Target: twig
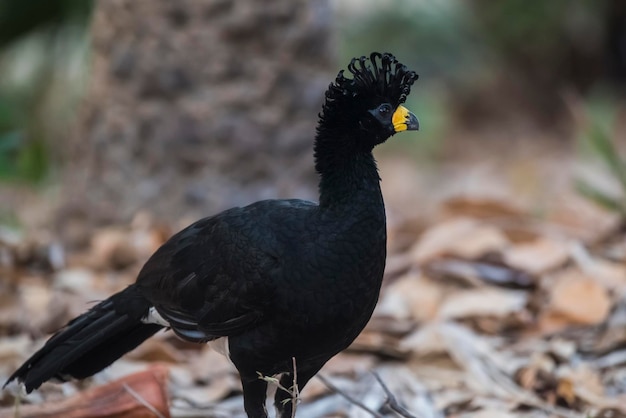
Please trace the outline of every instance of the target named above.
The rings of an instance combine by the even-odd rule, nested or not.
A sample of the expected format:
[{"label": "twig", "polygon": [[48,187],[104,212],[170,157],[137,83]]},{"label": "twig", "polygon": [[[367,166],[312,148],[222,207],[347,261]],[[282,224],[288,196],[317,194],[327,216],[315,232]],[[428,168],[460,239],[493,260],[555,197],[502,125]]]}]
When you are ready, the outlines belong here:
[{"label": "twig", "polygon": [[122,386],[126,391],[140,403],[153,413],[159,418],[167,418],[152,405],[149,403],[140,395],[129,386],[125,383]]},{"label": "twig", "polygon": [[384,418],[384,416],[378,413],[365,405],[361,402],[350,395],[346,393],[333,384],[327,379],[323,376],[319,374],[315,376],[324,383],[328,388],[334,392],[339,394],[349,401],[351,403],[357,406],[365,411],[369,413],[376,418]]},{"label": "twig", "polygon": [[291,395],[292,395],[292,411],[291,418],[295,418],[297,406],[299,398],[299,388],[297,384],[297,375],[296,358],[292,356],[293,370],[293,383]]},{"label": "twig", "polygon": [[14,418],[21,418],[21,414],[20,407],[22,402],[22,398],[21,396],[17,396],[16,395],[14,404],[15,408]]},{"label": "twig", "polygon": [[387,403],[390,409],[395,412],[402,417],[407,418],[418,418],[412,414],[398,402],[396,398],[386,385],[377,372],[372,372],[372,373],[385,392],[387,399]]},{"label": "twig", "polygon": [[299,402],[300,397],[299,390],[297,383],[297,375],[296,358],[292,356],[293,374],[293,384],[291,388],[287,388],[281,384],[279,379],[275,377],[263,375],[261,372],[257,372],[259,379],[263,380],[271,384],[276,385],[278,390],[282,390],[288,393],[291,397],[291,399],[286,399],[282,402],[285,403],[291,401],[292,403],[292,409],[291,418],[295,418],[296,414],[297,406]]},{"label": "twig", "polygon": [[286,392],[290,394],[292,393],[291,390],[280,384],[280,380],[275,377],[269,376],[265,376],[259,372],[257,372],[259,379],[263,380],[269,383],[270,384],[275,384],[277,388]]}]

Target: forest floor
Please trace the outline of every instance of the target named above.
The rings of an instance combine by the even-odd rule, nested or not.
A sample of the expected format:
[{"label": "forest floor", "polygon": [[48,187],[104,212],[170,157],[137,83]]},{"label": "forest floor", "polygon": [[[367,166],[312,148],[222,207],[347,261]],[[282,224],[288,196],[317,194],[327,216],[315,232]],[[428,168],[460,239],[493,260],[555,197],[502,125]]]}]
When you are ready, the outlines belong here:
[{"label": "forest floor", "polygon": [[[388,154],[379,159],[389,219],[389,254],[384,285],[379,304],[367,328],[348,350],[332,359],[300,395],[298,417],[366,417],[370,416],[463,417],[626,417],[626,236],[618,217],[595,206],[573,192],[572,178],[581,168],[575,158],[556,147],[499,144],[487,159],[481,150],[468,152],[461,146],[450,159],[420,170],[410,157]],[[64,245],[49,230],[38,228],[27,232],[0,228],[0,375],[2,381],[56,330],[69,319],[133,281],[146,258],[173,233],[193,219],[165,224],[143,211],[127,224],[93,228],[84,246],[75,249]],[[111,417],[138,418],[151,411],[154,416],[189,417],[244,417],[241,390],[235,368],[208,347],[181,342],[170,332],[162,332],[95,377],[79,383],[49,384],[20,401],[18,416],[15,397],[8,391],[0,393],[0,418],[17,416],[88,417],[107,409]]]}]

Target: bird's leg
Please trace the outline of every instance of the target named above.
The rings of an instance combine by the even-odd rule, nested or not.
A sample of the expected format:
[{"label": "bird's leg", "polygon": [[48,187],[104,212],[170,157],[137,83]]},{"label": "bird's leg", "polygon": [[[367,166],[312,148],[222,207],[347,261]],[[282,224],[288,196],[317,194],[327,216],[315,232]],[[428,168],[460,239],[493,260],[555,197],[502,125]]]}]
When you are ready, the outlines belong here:
[{"label": "bird's leg", "polygon": [[242,379],[244,401],[244,408],[248,418],[267,418],[267,410],[265,404],[267,393],[267,382],[261,379]]},{"label": "bird's leg", "polygon": [[[277,418],[292,418],[293,402],[293,393],[294,389],[293,372],[282,374],[278,385],[291,390],[288,392],[279,387],[276,392],[275,397],[275,406],[277,413]],[[296,381],[298,394],[303,389],[306,384],[317,372],[321,367],[311,369],[303,370],[298,369]]]}]

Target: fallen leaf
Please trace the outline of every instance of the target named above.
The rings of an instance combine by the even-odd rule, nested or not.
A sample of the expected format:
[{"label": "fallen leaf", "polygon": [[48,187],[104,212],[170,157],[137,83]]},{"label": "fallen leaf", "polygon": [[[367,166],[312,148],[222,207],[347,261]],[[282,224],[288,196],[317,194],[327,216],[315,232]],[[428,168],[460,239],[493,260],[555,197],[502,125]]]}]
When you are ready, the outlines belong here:
[{"label": "fallen leaf", "polygon": [[573,367],[567,366],[562,367],[559,371],[559,387],[556,389],[558,394],[567,400],[568,404],[573,405],[577,398],[581,399],[594,406],[601,407],[612,406],[604,398],[604,388],[601,377],[598,372],[585,363],[581,363]]},{"label": "fallen leaf", "polygon": [[152,362],[177,363],[184,361],[184,355],[179,351],[174,349],[170,344],[163,340],[152,338],[147,340],[138,347],[129,353],[129,358],[139,361]]},{"label": "fallen leaf", "polygon": [[133,264],[137,259],[137,254],[135,248],[129,241],[129,232],[120,228],[114,227],[99,229],[93,235],[91,242],[91,251],[94,265],[99,268],[104,268],[123,269]]},{"label": "fallen leaf", "polygon": [[517,244],[504,249],[503,254],[504,262],[512,267],[522,270],[534,275],[539,275],[556,268],[566,263],[569,257],[569,250],[566,242],[547,238],[542,238],[532,242]]},{"label": "fallen leaf", "polygon": [[0,341],[0,364],[4,365],[11,364],[12,367],[17,366],[19,361],[23,361],[23,353],[28,352],[32,344],[32,340],[25,335],[20,335],[15,337],[3,337]]},{"label": "fallen leaf", "polygon": [[442,305],[438,315],[442,319],[453,319],[484,316],[501,318],[524,309],[528,298],[528,293],[520,291],[506,290],[485,287],[482,288],[460,291],[448,297]]},{"label": "fallen leaf", "polygon": [[172,397],[185,400],[193,404],[201,405],[218,402],[234,392],[241,392],[241,385],[239,379],[233,375],[222,375],[211,379],[208,385],[186,387],[174,387],[172,390]]},{"label": "fallen leaf", "polygon": [[195,378],[201,380],[210,379],[216,376],[233,373],[235,369],[232,363],[223,355],[214,350],[208,346],[203,347],[200,355],[192,358],[191,363],[192,372]]},{"label": "fallen leaf", "polygon": [[458,415],[461,418],[515,418],[519,416],[508,412],[499,410],[489,409],[482,409],[482,410],[475,412],[466,413]]},{"label": "fallen leaf", "polygon": [[400,348],[411,352],[413,356],[422,357],[445,354],[447,348],[446,341],[441,334],[441,329],[438,324],[429,323],[421,327],[403,339],[400,344]]},{"label": "fallen leaf", "polygon": [[0,410],[0,418],[13,418],[17,416],[28,418],[44,417],[51,418],[87,418],[91,417],[122,418],[155,418],[155,410],[161,417],[170,418],[166,386],[167,382],[167,368],[158,365],[152,367],[148,370],[130,375],[102,386],[94,387],[64,400],[34,405],[20,405],[18,416],[14,408],[4,408]]},{"label": "fallen leaf", "polygon": [[468,218],[455,218],[438,224],[426,230],[419,240],[410,250],[413,258],[420,265],[437,257],[445,255],[453,255],[467,259],[476,259],[490,252],[500,251],[510,243],[500,230],[493,226]]},{"label": "fallen leaf", "polygon": [[73,292],[79,294],[84,293],[86,288],[94,289],[98,289],[100,281],[95,273],[88,269],[80,267],[70,268],[59,271],[54,275],[53,284],[56,289]]},{"label": "fallen leaf", "polygon": [[533,287],[535,283],[534,278],[526,272],[515,269],[509,267],[486,262],[472,261],[450,258],[443,258],[431,261],[424,266],[424,271],[429,277],[451,279],[462,282],[466,282],[472,285],[478,285],[485,283],[514,288],[526,288]]},{"label": "fallen leaf", "polygon": [[349,347],[348,350],[354,352],[375,354],[383,357],[399,359],[404,359],[408,357],[409,352],[405,350],[398,345],[398,339],[390,336],[378,333],[370,332],[366,330],[361,333]]},{"label": "fallen leaf", "polygon": [[569,269],[558,274],[550,291],[550,300],[548,308],[548,312],[554,313],[569,320],[571,324],[592,325],[601,323],[606,320],[611,308],[611,301],[608,293],[606,289],[595,281],[575,269]]},{"label": "fallen leaf", "polygon": [[501,199],[471,197],[467,196],[454,197],[447,200],[442,204],[443,208],[444,214],[457,217],[463,216],[486,219],[503,218],[522,219],[527,216],[522,210],[514,206],[508,202]]},{"label": "fallen leaf", "polygon": [[440,305],[443,296],[441,288],[430,280],[416,273],[410,273],[399,278],[387,287],[376,309],[376,314],[379,315],[389,316],[396,319],[412,319],[418,322],[426,321],[434,318]]},{"label": "fallen leaf", "polygon": [[323,371],[328,374],[339,375],[353,375],[356,373],[363,373],[373,369],[377,361],[376,357],[372,355],[363,355],[343,352],[331,358],[324,366]]}]

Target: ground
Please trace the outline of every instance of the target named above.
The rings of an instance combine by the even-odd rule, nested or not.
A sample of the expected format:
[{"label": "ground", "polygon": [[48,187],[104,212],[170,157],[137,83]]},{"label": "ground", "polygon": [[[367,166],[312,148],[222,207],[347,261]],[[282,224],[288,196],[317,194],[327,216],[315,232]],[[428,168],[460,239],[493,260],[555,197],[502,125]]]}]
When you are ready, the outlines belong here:
[{"label": "ground", "polygon": [[[568,146],[522,141],[490,146],[489,151],[466,152],[462,145],[447,153],[435,164],[417,164],[412,156],[383,149],[378,155],[389,220],[389,254],[383,292],[372,321],[354,344],[345,352],[332,359],[301,395],[298,417],[342,417],[393,416],[398,403],[416,417],[626,417],[626,303],[626,243],[618,217],[593,205],[573,192],[572,180],[582,165]],[[3,278],[0,302],[0,380],[5,378],[56,329],[88,306],[133,281],[142,263],[172,233],[193,220],[158,221],[148,212],[139,212],[130,223],[105,226],[82,232],[88,244],[70,249],[46,228],[18,233],[3,228],[0,233],[0,267]],[[53,417],[84,416],[106,404],[118,417],[137,418],[149,410],[160,411],[158,416],[191,417],[209,413],[216,417],[243,417],[241,392],[236,372],[229,362],[209,348],[182,343],[171,333],[163,332],[92,379],[82,383],[47,384],[21,402],[22,418],[42,408]],[[1,417],[14,416],[14,397],[3,391]],[[476,150],[469,137],[464,147]],[[116,403],[105,401],[115,395]]]}]

